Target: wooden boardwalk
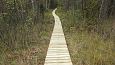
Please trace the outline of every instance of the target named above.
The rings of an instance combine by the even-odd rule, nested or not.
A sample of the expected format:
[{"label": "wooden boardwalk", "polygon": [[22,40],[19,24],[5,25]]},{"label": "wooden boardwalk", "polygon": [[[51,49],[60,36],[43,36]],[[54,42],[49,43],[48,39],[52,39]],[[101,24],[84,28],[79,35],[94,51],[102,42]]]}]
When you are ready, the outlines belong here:
[{"label": "wooden boardwalk", "polygon": [[55,10],[54,9],[52,13],[53,15],[55,20],[55,24],[52,35],[50,42],[50,43],[47,54],[45,61],[45,64],[43,65],[72,65],[72,63],[70,57],[70,56],[66,43],[63,31],[60,19],[55,13],[56,9]]}]

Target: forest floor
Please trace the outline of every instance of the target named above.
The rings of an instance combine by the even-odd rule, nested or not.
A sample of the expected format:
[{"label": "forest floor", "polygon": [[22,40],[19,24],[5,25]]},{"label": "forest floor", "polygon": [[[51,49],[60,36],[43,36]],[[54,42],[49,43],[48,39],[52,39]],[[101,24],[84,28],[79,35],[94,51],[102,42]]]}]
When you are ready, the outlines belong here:
[{"label": "forest floor", "polygon": [[65,11],[58,10],[57,14],[58,14],[61,19],[63,28],[64,30],[65,35],[67,43],[67,45],[69,49],[71,57],[73,64],[74,65],[115,65],[115,50],[114,52],[115,48],[114,49],[115,44],[114,41],[110,39],[105,40],[100,36],[96,33],[93,32],[92,34],[90,31],[90,33],[84,30],[82,27],[80,28],[78,23],[78,27],[76,23],[76,26],[75,23],[74,23],[72,18],[74,18],[74,16],[70,16],[72,15],[67,12],[63,12]]},{"label": "forest floor", "polygon": [[[44,21],[45,23],[41,25],[43,26],[39,25],[41,26],[40,28],[38,23],[37,27],[35,24],[35,32],[32,32],[34,33],[30,35],[35,38],[31,38],[36,41],[29,41],[32,42],[28,44],[32,45],[27,47],[29,48],[23,48],[16,50],[16,49],[12,51],[12,50],[9,49],[11,48],[8,49],[3,46],[0,46],[0,65],[44,65],[44,63],[47,51],[49,44],[50,39],[53,29],[54,23],[54,19],[51,13],[53,11],[49,11],[45,13],[44,17]],[[40,32],[36,29],[38,29],[41,28],[40,31]],[[21,42],[19,38],[18,41],[19,42]],[[25,44],[24,47],[26,47]],[[2,43],[1,41],[0,43]],[[19,47],[18,45],[17,47]],[[39,32],[36,32],[37,31]],[[38,37],[35,37],[36,36]]]}]

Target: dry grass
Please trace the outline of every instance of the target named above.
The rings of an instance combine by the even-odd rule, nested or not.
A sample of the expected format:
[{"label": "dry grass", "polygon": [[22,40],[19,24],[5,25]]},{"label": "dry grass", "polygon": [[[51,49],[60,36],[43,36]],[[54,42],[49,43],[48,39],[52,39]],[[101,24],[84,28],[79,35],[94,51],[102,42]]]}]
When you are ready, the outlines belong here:
[{"label": "dry grass", "polygon": [[114,60],[115,56],[115,47],[114,49],[115,44],[109,40],[108,41],[104,41],[101,37],[96,34],[90,34],[83,32],[76,32],[72,33],[72,31],[70,35],[70,33],[66,34],[66,38],[69,50],[71,55],[72,61],[74,65],[114,65],[115,63],[115,58]]},{"label": "dry grass", "polygon": [[[102,27],[98,28],[98,31],[100,32],[90,31],[88,30],[91,29],[91,30],[96,27],[92,25],[90,25],[90,26],[78,19],[73,15],[71,14],[71,10],[70,12],[66,12],[59,10],[58,10],[57,14],[59,15],[62,21],[62,23],[64,31],[66,38],[67,43],[71,56],[71,60],[72,58],[73,65],[115,65],[115,47],[114,49],[115,45],[115,41],[114,43],[115,38],[110,38],[115,36],[110,36],[108,37],[107,34],[110,34],[112,33],[114,35],[112,31],[111,33],[111,26],[112,27],[110,23],[104,24],[99,25]],[[109,33],[105,34],[107,33],[105,33],[104,36],[102,32],[106,32],[106,31]],[[99,31],[100,29],[101,31]]]},{"label": "dry grass", "polygon": [[[3,26],[2,24],[1,30],[2,30],[0,38],[0,65],[43,65],[44,63],[45,58],[46,54],[50,39],[51,34],[53,29],[53,25],[54,23],[53,16],[51,14],[51,10],[50,12],[46,12],[44,18],[44,19],[40,24],[39,21],[35,24],[34,25],[29,18],[29,21],[31,22],[24,23],[26,24],[19,25],[14,29],[12,29],[5,33],[2,33],[3,32],[7,30],[8,29],[10,29],[6,27],[8,26]],[[6,45],[9,44],[11,45]],[[5,28],[7,29],[4,29]]]}]

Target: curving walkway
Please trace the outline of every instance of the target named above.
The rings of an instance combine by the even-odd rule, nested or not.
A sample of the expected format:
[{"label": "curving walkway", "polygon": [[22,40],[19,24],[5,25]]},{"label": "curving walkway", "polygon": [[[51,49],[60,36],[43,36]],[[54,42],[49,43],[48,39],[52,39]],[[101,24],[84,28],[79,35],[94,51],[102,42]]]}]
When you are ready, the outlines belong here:
[{"label": "curving walkway", "polygon": [[58,9],[54,9],[56,10],[53,10],[52,14],[53,14],[55,20],[55,24],[52,35],[50,42],[50,43],[47,54],[45,61],[45,64],[43,65],[72,65],[72,63],[70,57],[70,56],[66,43],[63,31],[60,19],[55,13],[55,11]]}]

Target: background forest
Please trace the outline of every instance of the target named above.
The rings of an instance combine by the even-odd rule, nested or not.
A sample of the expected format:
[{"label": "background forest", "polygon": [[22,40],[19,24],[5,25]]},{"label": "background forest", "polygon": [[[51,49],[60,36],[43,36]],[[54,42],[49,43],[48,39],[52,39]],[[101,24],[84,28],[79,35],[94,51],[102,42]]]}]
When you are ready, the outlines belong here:
[{"label": "background forest", "polygon": [[53,9],[58,8],[56,12],[59,16],[61,19],[68,47],[70,52],[73,65],[115,65],[115,18],[115,0],[0,0],[0,65],[43,65],[44,63],[45,58],[51,34],[53,29],[54,21],[53,17],[51,13]]}]

